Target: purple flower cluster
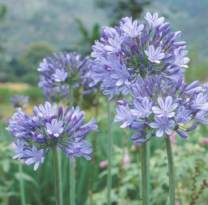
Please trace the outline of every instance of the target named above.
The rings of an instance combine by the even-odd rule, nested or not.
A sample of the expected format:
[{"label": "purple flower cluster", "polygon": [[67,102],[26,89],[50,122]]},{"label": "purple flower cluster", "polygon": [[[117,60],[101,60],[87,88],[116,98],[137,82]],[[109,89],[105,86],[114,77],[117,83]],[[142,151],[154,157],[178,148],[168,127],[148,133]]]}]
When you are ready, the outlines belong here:
[{"label": "purple flower cluster", "polygon": [[44,161],[44,158],[48,151],[52,149],[58,149],[63,151],[67,156],[71,158],[78,157],[85,157],[88,161],[91,157],[92,149],[90,144],[86,140],[86,135],[97,128],[95,121],[93,120],[85,124],[84,119],[84,112],[80,111],[78,107],[69,109],[55,104],[50,104],[49,102],[45,102],[45,104],[34,107],[32,115],[25,114],[19,107],[10,119],[8,129],[11,134],[15,137],[16,150],[16,154],[14,158],[23,160],[27,165],[34,164],[34,169],[37,169],[40,164]]},{"label": "purple flower cluster", "polygon": [[187,133],[196,128],[199,123],[208,124],[208,90],[197,81],[187,85],[183,80],[179,80],[173,83],[172,81],[164,79],[160,76],[152,76],[144,79],[140,77],[132,87],[132,99],[128,101],[120,101],[117,110],[117,114],[115,120],[120,123],[122,128],[126,128],[127,127],[136,131],[136,133],[131,138],[136,145],[143,143],[147,140],[147,134],[151,132],[151,136],[161,137],[167,135],[169,135],[175,132],[183,138],[187,138]]},{"label": "purple flower cluster", "polygon": [[184,69],[188,67],[189,58],[187,57],[186,42],[177,40],[180,36],[182,32],[173,32],[169,24],[165,21],[164,17],[159,17],[157,13],[152,14],[147,13],[143,22],[138,21],[128,17],[123,18],[117,27],[104,27],[101,36],[100,40],[96,41],[93,47],[92,57],[93,59],[93,64],[90,72],[92,78],[93,84],[99,83],[105,95],[109,96],[111,98],[116,95],[121,94],[128,95],[132,82],[136,81],[138,77],[142,77],[160,75],[164,78],[177,80],[183,77]]},{"label": "purple flower cluster", "polygon": [[81,60],[81,56],[75,53],[68,53],[65,52],[61,53],[56,53],[44,59],[43,60],[40,64],[38,70],[40,72],[40,76],[39,87],[43,89],[44,93],[47,98],[54,97],[66,97],[69,93],[69,87],[70,85],[72,89],[79,87],[82,83],[82,85],[86,84],[86,81],[85,76],[88,70],[88,58],[82,59]]},{"label": "purple flower cluster", "polygon": [[11,102],[13,106],[13,107],[18,108],[19,107],[24,108],[28,106],[29,101],[29,97],[28,96],[16,95],[11,98]]}]

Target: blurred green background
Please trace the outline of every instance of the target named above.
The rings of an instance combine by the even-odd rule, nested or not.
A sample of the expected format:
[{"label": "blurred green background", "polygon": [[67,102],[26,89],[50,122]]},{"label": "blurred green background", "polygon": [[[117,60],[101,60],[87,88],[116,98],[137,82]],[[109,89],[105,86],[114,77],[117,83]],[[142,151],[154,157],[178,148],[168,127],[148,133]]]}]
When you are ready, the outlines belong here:
[{"label": "blurred green background", "polygon": [[[47,159],[45,164],[35,173],[30,167],[24,167],[24,175],[19,175],[18,170],[18,162],[12,160],[12,153],[11,138],[5,129],[7,120],[14,110],[10,102],[12,95],[26,95],[30,97],[30,105],[26,111],[30,112],[32,105],[43,102],[42,92],[37,86],[38,79],[37,66],[43,58],[57,51],[76,51],[84,55],[90,54],[90,48],[94,41],[99,38],[100,29],[105,25],[115,25],[121,17],[132,16],[140,19],[146,11],[156,11],[167,18],[174,30],[180,30],[184,33],[182,38],[187,41],[191,62],[186,74],[187,81],[192,81],[198,79],[204,82],[208,82],[208,0],[202,0],[108,0],[0,0],[0,134],[0,205],[20,205],[19,188],[19,179],[23,177],[26,188],[26,200],[28,205],[42,205],[55,204],[53,184],[51,173],[50,155]],[[99,95],[98,102],[92,103],[93,96],[87,97],[85,103],[80,105],[86,111],[88,116],[96,116],[99,124],[99,130],[96,134],[89,137],[94,145],[94,157],[91,163],[81,159],[77,161],[78,171],[76,175],[78,180],[76,188],[77,196],[77,205],[106,205],[106,163],[107,153],[106,148],[107,122],[105,98]],[[198,194],[204,180],[208,179],[208,127],[199,127],[189,138],[186,142],[177,138],[174,148],[177,174],[177,205],[189,205],[194,194]],[[114,148],[113,163],[113,205],[140,204],[140,179],[138,175],[140,166],[139,159],[139,148],[132,147],[128,140],[130,133],[122,131],[115,123],[113,127]],[[164,152],[164,140],[154,140],[151,146],[152,157],[151,162],[152,192],[151,199],[153,205],[163,205],[167,202],[168,185],[166,156]],[[197,201],[197,205],[208,205],[208,191],[206,187]],[[69,200],[69,189],[65,188],[64,196],[67,205]]]}]

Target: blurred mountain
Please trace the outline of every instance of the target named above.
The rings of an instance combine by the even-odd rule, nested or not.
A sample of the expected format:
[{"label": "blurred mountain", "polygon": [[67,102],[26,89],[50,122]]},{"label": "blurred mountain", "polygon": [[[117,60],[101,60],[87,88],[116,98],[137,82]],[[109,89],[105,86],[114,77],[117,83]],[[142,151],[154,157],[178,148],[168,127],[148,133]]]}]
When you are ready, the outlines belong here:
[{"label": "blurred mountain", "polygon": [[0,3],[7,5],[7,14],[5,19],[0,25],[0,29],[1,35],[5,37],[6,41],[4,45],[10,53],[18,55],[23,50],[30,44],[36,42],[45,42],[53,46],[57,49],[66,48],[71,48],[75,47],[77,40],[80,36],[80,34],[76,24],[75,23],[75,19],[78,18],[82,20],[84,24],[90,28],[95,22],[106,24],[105,18],[101,11],[95,8],[94,5],[93,0],[88,0],[86,1],[80,0],[15,0],[0,0]]},{"label": "blurred mountain", "polygon": [[[90,29],[97,21],[101,26],[108,24],[110,16],[109,18],[104,10],[97,8],[94,3],[95,0],[17,0],[0,0],[0,3],[7,5],[7,14],[5,20],[0,25],[0,29],[1,35],[6,39],[4,45],[11,54],[17,55],[23,51],[29,44],[36,42],[46,42],[53,46],[55,49],[68,48],[72,48],[76,47],[77,42],[80,37],[80,33],[74,19],[78,18],[81,19],[86,26]],[[173,25],[174,29],[181,30],[185,33],[183,37],[187,40],[191,48],[204,55],[208,55],[208,0],[202,0],[198,1],[194,0],[152,0],[152,6],[147,10],[152,10],[157,11],[168,18]]]}]

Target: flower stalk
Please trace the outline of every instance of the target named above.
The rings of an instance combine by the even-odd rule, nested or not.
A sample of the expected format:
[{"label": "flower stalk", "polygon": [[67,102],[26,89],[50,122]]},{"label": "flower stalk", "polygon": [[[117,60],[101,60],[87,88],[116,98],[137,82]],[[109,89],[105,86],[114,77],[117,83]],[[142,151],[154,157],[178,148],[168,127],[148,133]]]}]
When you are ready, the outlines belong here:
[{"label": "flower stalk", "polygon": [[20,185],[20,191],[21,203],[22,205],[26,205],[25,190],[24,182],[23,177],[23,168],[21,163],[19,163],[19,171],[20,177],[19,181]]},{"label": "flower stalk", "polygon": [[108,122],[108,138],[107,136],[108,144],[108,167],[107,184],[107,205],[111,205],[111,197],[112,181],[112,143],[113,145],[112,138],[112,120],[111,105],[109,101],[108,100],[107,106]]},{"label": "flower stalk", "polygon": [[76,178],[75,173],[75,166],[76,162],[75,159],[71,159],[70,162],[70,205],[75,205],[75,197],[76,199],[75,194],[75,190],[76,186],[75,188],[76,179],[75,176]]},{"label": "flower stalk", "polygon": [[171,142],[169,138],[170,137],[166,137],[166,146],[168,162],[168,168],[169,184],[169,205],[175,205],[175,177],[174,166],[173,155],[172,151]]},{"label": "flower stalk", "polygon": [[[70,161],[70,188],[69,186],[70,190],[70,205],[75,205],[75,198],[76,192],[75,194],[76,190],[75,192],[76,177],[75,175],[76,169],[76,163],[75,159],[72,158]],[[74,103],[74,91],[72,86],[69,82],[69,102],[71,107],[73,107]]]},{"label": "flower stalk", "polygon": [[149,205],[149,195],[150,197],[149,190],[149,186],[150,188],[149,183],[149,143],[148,141],[142,145],[141,150],[141,163],[142,185],[142,197],[143,205]]},{"label": "flower stalk", "polygon": [[54,171],[55,169],[55,189],[56,195],[55,193],[56,197],[56,205],[62,205],[61,188],[62,184],[61,183],[61,175],[59,166],[60,162],[59,164],[60,158],[59,159],[57,151],[55,148],[53,151]]},{"label": "flower stalk", "polygon": [[58,167],[60,175],[60,181],[59,179],[60,187],[60,193],[61,201],[61,205],[63,205],[63,185],[62,181],[63,177],[63,173],[62,166],[63,158],[60,151],[59,153],[58,151]]}]

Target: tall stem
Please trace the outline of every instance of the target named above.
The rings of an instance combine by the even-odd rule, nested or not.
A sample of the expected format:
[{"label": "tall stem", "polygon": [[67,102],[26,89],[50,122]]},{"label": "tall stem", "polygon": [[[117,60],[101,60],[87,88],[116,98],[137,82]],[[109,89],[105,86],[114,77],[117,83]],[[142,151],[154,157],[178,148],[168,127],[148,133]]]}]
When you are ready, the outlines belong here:
[{"label": "tall stem", "polygon": [[26,205],[25,193],[25,189],[23,177],[22,174],[23,176],[23,168],[21,163],[19,163],[19,171],[20,177],[19,181],[20,185],[20,189],[21,203],[22,205]]},{"label": "tall stem", "polygon": [[108,168],[107,185],[107,205],[111,205],[111,197],[112,181],[112,146],[113,142],[112,141],[112,120],[111,105],[109,101],[108,102],[107,106],[108,120],[108,134],[107,138],[108,142]]},{"label": "tall stem", "polygon": [[73,107],[74,101],[74,91],[72,85],[69,85],[69,103],[70,107]]},{"label": "tall stem", "polygon": [[61,152],[56,153],[58,154],[58,166],[60,178],[59,177],[60,192],[60,199],[61,205],[63,205],[63,185],[62,181],[63,177],[62,165],[63,159],[61,155]]},{"label": "tall stem", "polygon": [[[76,180],[76,174],[75,176],[76,168],[76,163],[75,159],[71,159],[70,162],[70,188],[69,186],[70,191],[69,195],[70,199],[70,205],[75,205],[76,197],[75,191],[76,187],[75,188]],[[69,85],[69,96],[70,106],[73,107],[74,103],[74,91],[72,85]]]},{"label": "tall stem", "polygon": [[61,183],[61,176],[59,167],[59,163],[60,159],[59,160],[58,154],[56,149],[54,149],[53,152],[54,169],[55,173],[55,184],[56,200],[56,205],[62,205],[61,188],[62,184]]},{"label": "tall stem", "polygon": [[171,142],[169,138],[170,137],[166,137],[166,146],[168,161],[168,167],[169,183],[169,204],[171,205],[175,205],[175,178],[174,167],[173,156],[172,151]]},{"label": "tall stem", "polygon": [[[92,164],[92,169],[90,177],[91,178],[90,181],[89,195],[89,200],[90,202],[88,203],[93,204],[94,204],[93,199],[93,191],[95,178],[98,174],[99,170],[98,171],[98,167],[96,163],[97,155],[97,140],[96,133],[94,133],[92,143],[93,151],[94,155],[93,153]],[[98,119],[98,114],[99,116],[98,109],[98,95],[96,92],[94,103],[95,110],[94,108],[95,114],[94,112],[95,118],[96,119]]]},{"label": "tall stem", "polygon": [[75,171],[75,163],[76,163],[75,159],[71,159],[70,164],[70,205],[75,205],[75,187],[76,189],[75,184],[76,181],[75,176],[76,178]]},{"label": "tall stem", "polygon": [[150,186],[149,185],[150,181],[149,183],[149,142],[147,142],[143,144],[141,148],[141,163],[142,185],[142,197],[143,205],[149,205],[149,195],[150,197],[149,190]]}]

